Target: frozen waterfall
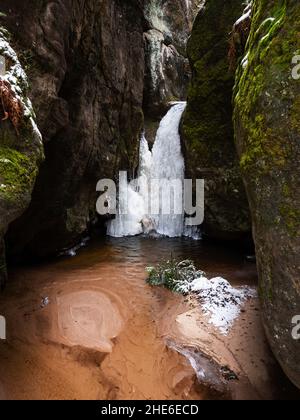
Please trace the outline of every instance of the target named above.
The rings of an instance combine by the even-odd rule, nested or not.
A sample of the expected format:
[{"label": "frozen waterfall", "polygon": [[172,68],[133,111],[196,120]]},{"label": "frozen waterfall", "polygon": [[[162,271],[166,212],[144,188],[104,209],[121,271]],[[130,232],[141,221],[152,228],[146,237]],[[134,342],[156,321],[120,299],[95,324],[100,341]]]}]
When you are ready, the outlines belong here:
[{"label": "frozen waterfall", "polygon": [[170,237],[178,237],[184,235],[183,186],[185,167],[181,149],[181,141],[179,133],[179,127],[182,115],[187,103],[175,103],[161,122],[156,137],[152,152],[149,150],[149,146],[145,136],[142,136],[140,146],[140,158],[138,178],[129,183],[123,182],[119,186],[119,192],[118,213],[115,219],[108,222],[108,236],[118,237],[130,236],[153,232]]}]

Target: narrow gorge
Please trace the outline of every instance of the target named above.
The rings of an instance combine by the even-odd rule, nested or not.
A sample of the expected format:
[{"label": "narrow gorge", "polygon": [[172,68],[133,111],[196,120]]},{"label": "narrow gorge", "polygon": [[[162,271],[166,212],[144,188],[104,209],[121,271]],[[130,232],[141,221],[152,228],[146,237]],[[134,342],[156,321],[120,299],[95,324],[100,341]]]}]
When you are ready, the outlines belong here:
[{"label": "narrow gorge", "polygon": [[293,0],[106,0],[0,0],[0,400],[188,401],[219,400],[300,400],[300,262],[299,129],[298,100],[300,96],[300,7]]}]

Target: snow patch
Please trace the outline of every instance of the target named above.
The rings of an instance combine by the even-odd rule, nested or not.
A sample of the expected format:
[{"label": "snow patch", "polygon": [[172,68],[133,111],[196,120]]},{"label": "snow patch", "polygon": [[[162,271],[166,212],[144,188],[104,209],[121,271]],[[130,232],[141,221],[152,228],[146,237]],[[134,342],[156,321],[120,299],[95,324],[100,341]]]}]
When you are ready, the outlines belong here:
[{"label": "snow patch", "polygon": [[245,10],[244,14],[235,22],[234,26],[238,26],[243,22],[248,20],[251,19],[252,13],[252,9],[250,4]]},{"label": "snow patch", "polygon": [[0,55],[4,61],[8,61],[10,64],[9,68],[6,68],[4,73],[0,75],[1,79],[8,82],[17,99],[20,101],[23,107],[23,112],[24,118],[30,119],[29,120],[32,128],[32,132],[36,141],[42,146],[42,136],[35,122],[35,114],[32,105],[31,101],[27,97],[26,93],[29,88],[28,80],[26,74],[23,69],[20,63],[17,55],[6,39],[6,32],[0,28]]},{"label": "snow patch", "polygon": [[204,312],[209,318],[209,323],[218,328],[223,335],[228,335],[229,332],[234,322],[240,315],[242,306],[247,300],[256,296],[256,290],[249,287],[233,288],[228,281],[221,277],[217,277],[210,280],[204,276],[202,276],[189,283],[185,283],[178,289],[185,294],[194,294],[199,301]]}]

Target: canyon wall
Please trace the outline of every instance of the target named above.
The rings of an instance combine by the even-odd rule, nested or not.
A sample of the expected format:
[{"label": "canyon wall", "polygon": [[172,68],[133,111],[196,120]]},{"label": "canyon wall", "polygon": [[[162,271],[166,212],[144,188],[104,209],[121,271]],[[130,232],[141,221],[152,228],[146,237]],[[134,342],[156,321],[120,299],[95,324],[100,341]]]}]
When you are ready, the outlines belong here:
[{"label": "canyon wall", "polygon": [[30,1],[30,6],[20,1],[1,1],[1,10],[7,15],[2,22],[11,34],[12,40],[19,52],[19,56],[28,73],[31,86],[30,94],[37,114],[37,121],[44,140],[46,158],[39,175],[33,194],[31,205],[22,218],[12,225],[8,237],[8,248],[10,253],[44,256],[72,245],[78,238],[95,221],[96,184],[98,179],[107,177],[113,178],[119,169],[133,170],[136,164],[138,142],[143,123],[144,53],[144,3],[137,0],[126,1],[63,0],[59,1]]},{"label": "canyon wall", "polygon": [[299,254],[300,249],[299,176],[299,126],[300,80],[292,77],[292,58],[299,51],[300,7],[296,1],[254,0],[252,27],[246,53],[237,71],[234,99],[235,148],[234,141],[232,94],[235,72],[229,68],[228,54],[232,25],[243,12],[244,0],[127,0],[27,0],[0,0],[0,55],[6,58],[7,71],[0,81],[2,103],[0,129],[0,286],[6,279],[6,248],[10,256],[42,257],[54,254],[73,245],[98,221],[95,210],[97,181],[102,178],[115,178],[120,169],[134,173],[137,165],[139,139],[144,125],[144,114],[154,126],[171,101],[184,99],[190,75],[185,46],[196,13],[200,8],[188,46],[188,55],[192,70],[192,81],[189,91],[189,100],[182,127],[188,176],[206,179],[206,213],[204,231],[210,237],[227,239],[241,237],[250,231],[249,201],[253,223],[265,327],[273,350],[288,376],[300,387],[299,342],[292,338],[292,318],[300,313]]},{"label": "canyon wall", "polygon": [[300,77],[299,72],[292,63],[293,57],[300,52],[300,4],[296,1],[253,0],[253,21],[247,51],[238,71],[235,92],[235,116],[236,143],[251,210],[259,276],[259,288],[263,309],[264,323],[269,341],[274,352],[286,373],[294,383],[300,387],[300,362],[299,341],[292,337],[293,318],[300,314],[300,209],[300,175],[299,171],[300,153]]},{"label": "canyon wall", "polygon": [[143,125],[144,51],[144,25],[143,2],[137,0],[125,1],[64,0],[56,1],[1,1],[1,11],[7,15],[2,21],[11,34],[12,42],[19,52],[19,57],[27,71],[31,86],[30,96],[37,112],[37,122],[43,136],[46,159],[41,168],[29,209],[10,229],[8,240],[9,253],[44,256],[58,251],[73,244],[78,238],[95,221],[96,183],[100,178],[113,178],[119,169],[131,170],[135,169],[139,136]]},{"label": "canyon wall", "polygon": [[160,119],[168,109],[170,101],[186,100],[188,84],[190,79],[190,69],[187,57],[186,50],[187,41],[191,33],[194,20],[200,7],[203,3],[203,0],[149,0],[145,7],[145,15],[148,25],[148,30],[144,33],[145,47],[145,62],[146,66],[144,95],[144,108],[146,116]]},{"label": "canyon wall", "polygon": [[230,34],[233,24],[241,16],[245,3],[241,0],[207,0],[196,19],[191,37],[188,44],[188,54],[192,69],[192,81],[189,91],[187,108],[182,126],[182,131],[185,149],[187,177],[205,179],[206,184],[205,197],[205,215],[204,232],[208,237],[226,239],[236,239],[246,236],[251,230],[251,225],[248,205],[244,187],[241,176],[234,141],[232,98],[232,92],[234,84],[234,72],[230,69],[228,57]]},{"label": "canyon wall", "polygon": [[[2,0],[0,24],[8,30],[11,41],[28,76],[30,84],[29,95],[37,115],[37,124],[42,134],[45,152],[45,160],[41,167],[29,207],[23,215],[11,224],[6,239],[8,253],[13,256],[32,257],[42,257],[56,253],[75,244],[98,220],[95,210],[97,180],[104,178],[115,178],[119,170],[128,170],[131,176],[137,167],[139,139],[144,125],[144,115],[154,102],[156,108],[165,109],[169,100],[184,99],[188,78],[185,46],[200,0],[178,0],[174,1],[156,0],[72,0],[40,1]],[[152,48],[154,42],[158,49]]]}]

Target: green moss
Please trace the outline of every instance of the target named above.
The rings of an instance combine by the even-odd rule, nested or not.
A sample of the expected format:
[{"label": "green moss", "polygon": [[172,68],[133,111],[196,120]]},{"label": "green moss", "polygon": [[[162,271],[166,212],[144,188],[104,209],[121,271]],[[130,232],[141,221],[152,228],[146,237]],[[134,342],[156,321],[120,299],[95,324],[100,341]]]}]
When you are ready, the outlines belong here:
[{"label": "green moss", "polygon": [[[205,8],[201,10],[194,24],[192,35],[188,44],[188,55],[193,69],[193,79],[189,88],[188,103],[184,118],[183,129],[188,156],[187,161],[191,160],[191,166],[203,166],[214,161],[216,167],[222,165],[222,161],[232,162],[234,154],[231,96],[234,83],[234,76],[229,69],[228,52],[229,36],[233,23],[242,14],[243,6],[241,0],[229,0],[225,2],[220,0],[208,0]],[[222,154],[221,161],[215,158]]]},{"label": "green moss", "polygon": [[18,200],[20,195],[30,191],[33,185],[37,172],[37,168],[34,162],[33,162],[25,155],[13,149],[5,147],[0,147],[0,198],[3,198],[11,200]]},{"label": "green moss", "polygon": [[[281,95],[279,107],[290,100],[285,91],[285,84],[283,80],[291,71],[291,60],[299,39],[299,29],[291,23],[288,34],[284,33],[284,42],[279,34],[283,26],[287,29],[286,15],[287,1],[279,1],[274,5],[270,7],[270,1],[254,1],[254,11],[253,26],[259,28],[252,31],[248,43],[248,63],[245,69],[240,66],[237,76],[237,83],[235,89],[235,101],[236,107],[235,120],[240,120],[239,124],[243,127],[245,143],[244,143],[240,161],[243,172],[255,168],[257,175],[270,172],[274,166],[283,167],[292,152],[290,145],[285,140],[285,133],[277,127],[273,128],[274,124],[268,115],[257,115],[257,110],[263,108],[271,103],[273,99],[269,90],[272,84],[277,90],[276,95]],[[300,98],[293,102],[291,112],[291,126],[299,131],[299,124]],[[273,102],[276,108],[277,103]]]},{"label": "green moss", "polygon": [[276,132],[269,128],[264,116],[258,113],[255,117],[253,124],[248,124],[248,140],[246,150],[242,155],[240,161],[240,165],[243,172],[255,169],[257,174],[268,173],[273,166],[284,167],[290,152],[288,147],[283,148],[280,136],[277,135]]},{"label": "green moss", "polygon": [[291,236],[295,236],[299,237],[300,229],[300,209],[299,209],[295,206],[295,202],[290,204],[282,204],[280,208],[280,214],[282,218],[282,223],[284,223],[286,227],[287,230]]},{"label": "green moss", "polygon": [[273,289],[270,287],[265,287],[261,282],[258,289],[259,298],[263,301],[266,302],[264,301],[272,302],[274,297]]},{"label": "green moss", "polygon": [[230,34],[234,23],[241,15],[245,6],[241,0],[208,0],[196,19],[188,46],[188,53],[193,73],[192,82],[189,88],[188,101],[182,124],[182,136],[184,143],[187,176],[193,178],[205,178],[206,182],[205,213],[205,231],[210,235],[226,237],[227,234],[245,232],[250,231],[250,222],[248,205],[244,188],[241,177],[238,159],[234,142],[232,95],[234,83],[234,75],[230,69],[228,57]]},{"label": "green moss", "polygon": [[297,131],[300,135],[300,95],[294,99],[294,102],[291,108],[290,115],[290,117],[291,127]]}]

